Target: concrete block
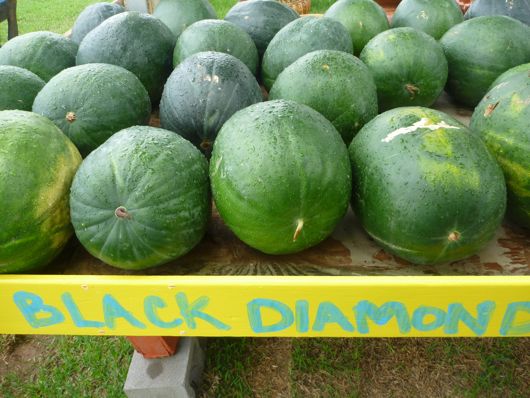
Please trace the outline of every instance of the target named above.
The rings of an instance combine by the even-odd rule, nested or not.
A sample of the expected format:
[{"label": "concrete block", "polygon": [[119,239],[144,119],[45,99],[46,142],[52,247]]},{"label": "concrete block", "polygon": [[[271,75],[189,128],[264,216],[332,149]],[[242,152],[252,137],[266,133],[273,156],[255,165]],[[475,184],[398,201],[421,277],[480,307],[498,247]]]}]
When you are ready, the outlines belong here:
[{"label": "concrete block", "polygon": [[204,367],[204,354],[198,338],[186,337],[180,340],[177,353],[170,357],[155,359],[145,359],[140,353],[134,352],[124,387],[124,391],[128,398],[195,398],[195,392],[194,388],[198,386]]}]

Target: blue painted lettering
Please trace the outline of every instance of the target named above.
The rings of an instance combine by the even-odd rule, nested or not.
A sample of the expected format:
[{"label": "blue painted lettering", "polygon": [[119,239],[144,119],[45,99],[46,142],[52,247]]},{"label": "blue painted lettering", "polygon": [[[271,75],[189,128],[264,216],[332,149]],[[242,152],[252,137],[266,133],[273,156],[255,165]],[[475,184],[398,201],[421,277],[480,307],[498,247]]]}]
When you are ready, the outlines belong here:
[{"label": "blue painted lettering", "polygon": [[183,323],[182,319],[177,318],[169,322],[161,320],[157,312],[157,308],[164,308],[168,306],[161,297],[155,296],[147,296],[144,300],[144,311],[147,318],[152,324],[158,327],[163,328],[175,328],[179,326]]},{"label": "blue painted lettering", "polygon": [[86,320],[81,313],[78,307],[74,301],[72,295],[69,293],[64,293],[60,296],[69,313],[74,323],[77,327],[84,328],[100,328],[106,325],[105,323],[100,321]]},{"label": "blue painted lettering", "polygon": [[110,294],[106,294],[103,298],[103,311],[104,315],[105,323],[109,329],[116,329],[116,319],[123,318],[129,323],[136,328],[145,329],[147,326],[134,317],[134,315],[128,311]]},{"label": "blue painted lettering", "polygon": [[[281,331],[286,329],[292,325],[294,321],[294,315],[290,308],[285,304],[279,301],[268,299],[259,298],[251,301],[247,304],[248,317],[252,330],[256,333],[268,333]],[[261,311],[262,308],[268,308],[276,311],[281,315],[281,319],[277,322],[271,325],[264,325],[263,323]]]},{"label": "blue painted lettering", "polygon": [[337,306],[330,302],[323,302],[319,304],[317,312],[315,321],[313,325],[313,331],[323,331],[327,323],[336,323],[344,330],[350,332],[354,332],[354,327],[348,320]]},{"label": "blue painted lettering", "polygon": [[458,329],[459,321],[461,321],[468,327],[478,336],[482,336],[486,331],[495,307],[495,303],[491,301],[485,301],[477,305],[477,317],[475,318],[466,310],[462,304],[458,303],[449,304],[446,322],[444,328],[444,332],[447,334],[453,335],[458,333]]},{"label": "blue painted lettering", "polygon": [[208,322],[216,328],[222,330],[230,330],[231,327],[203,311],[203,309],[209,304],[209,298],[205,296],[202,296],[190,304],[185,293],[179,292],[176,296],[176,300],[183,318],[187,325],[191,329],[196,329],[197,325],[195,319],[198,318]]},{"label": "blue painted lettering", "polygon": [[355,316],[359,333],[364,334],[369,333],[369,328],[367,320],[368,317],[372,319],[377,325],[381,326],[386,324],[395,316],[399,327],[400,333],[408,333],[411,328],[409,316],[405,305],[399,302],[388,302],[379,307],[369,301],[363,300],[358,303],[354,308]]},{"label": "blue painted lettering", "polygon": [[296,328],[297,332],[304,333],[309,330],[309,304],[307,300],[298,300],[295,304],[296,324]]},{"label": "blue painted lettering", "polygon": [[41,297],[32,293],[23,291],[19,291],[13,294],[13,299],[16,305],[32,328],[37,328],[50,326],[62,323],[65,319],[64,315],[55,307],[49,305],[45,305]]},{"label": "blue painted lettering", "polygon": [[523,335],[530,334],[530,320],[527,319],[526,321],[517,320],[517,316],[519,312],[525,312],[530,315],[530,301],[524,302],[518,302],[510,303],[508,306],[503,319],[500,331],[500,334],[504,336],[519,336]]},{"label": "blue painted lettering", "polygon": [[[446,317],[446,312],[436,307],[424,306],[419,306],[414,312],[412,318],[412,325],[415,329],[419,331],[426,332],[434,330],[444,325]],[[425,321],[426,316],[431,316],[435,318],[428,322]]]}]

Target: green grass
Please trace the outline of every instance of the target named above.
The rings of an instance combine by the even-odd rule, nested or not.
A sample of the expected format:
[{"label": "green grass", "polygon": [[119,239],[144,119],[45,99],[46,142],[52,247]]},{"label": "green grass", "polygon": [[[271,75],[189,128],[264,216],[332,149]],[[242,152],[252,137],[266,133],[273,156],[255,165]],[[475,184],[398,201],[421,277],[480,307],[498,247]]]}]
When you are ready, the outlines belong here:
[{"label": "green grass", "polygon": [[70,337],[59,336],[49,339],[41,349],[44,353],[40,360],[34,363],[34,367],[26,370],[28,377],[24,378],[17,372],[13,371],[0,378],[0,396],[5,398],[44,397],[124,397],[122,390],[133,350],[131,345],[124,338],[114,337]]}]

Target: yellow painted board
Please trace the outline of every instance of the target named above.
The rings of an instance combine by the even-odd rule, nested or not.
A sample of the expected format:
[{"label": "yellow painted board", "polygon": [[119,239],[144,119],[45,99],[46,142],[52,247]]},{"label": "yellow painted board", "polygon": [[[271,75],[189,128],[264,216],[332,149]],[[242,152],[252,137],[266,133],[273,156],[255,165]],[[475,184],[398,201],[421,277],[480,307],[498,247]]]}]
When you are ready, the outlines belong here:
[{"label": "yellow painted board", "polygon": [[80,276],[0,275],[0,334],[115,335],[146,336],[160,335],[219,336],[360,337],[530,336],[530,276],[373,276],[369,277],[259,276]]}]

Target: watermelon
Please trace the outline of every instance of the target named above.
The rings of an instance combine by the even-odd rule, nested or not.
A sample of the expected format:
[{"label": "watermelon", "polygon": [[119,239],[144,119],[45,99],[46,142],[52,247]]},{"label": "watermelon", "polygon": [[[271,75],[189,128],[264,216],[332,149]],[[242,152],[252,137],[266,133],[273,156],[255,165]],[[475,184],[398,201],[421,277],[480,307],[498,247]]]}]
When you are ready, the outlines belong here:
[{"label": "watermelon", "polygon": [[340,0],[332,4],[323,16],[334,19],[342,23],[349,32],[353,43],[354,51],[355,55],[359,55],[363,48],[373,37],[382,32],[389,29],[389,24],[387,16],[384,9],[373,0]]},{"label": "watermelon", "polygon": [[465,15],[465,19],[469,19],[481,16],[502,15],[508,16],[517,19],[530,26],[530,2],[527,0],[474,0]]},{"label": "watermelon", "polygon": [[77,44],[65,37],[55,33],[40,31],[25,34],[14,38],[9,41],[0,48],[0,65],[11,65],[20,67],[29,70],[45,81],[49,80],[55,75],[64,69],[75,65],[76,54],[78,50]]},{"label": "watermelon", "polygon": [[173,56],[173,66],[175,67],[190,56],[199,52],[210,51],[223,52],[234,56],[243,62],[250,70],[256,76],[259,61],[256,47],[252,39],[246,32],[236,25],[230,22],[221,20],[202,20],[193,24],[183,32],[177,41]]},{"label": "watermelon", "polygon": [[488,148],[493,154],[503,170],[508,190],[508,215],[513,221],[526,228],[530,228],[530,86],[530,64],[525,64],[507,71],[494,82],[491,89],[475,109],[471,122],[470,127],[481,134]]},{"label": "watermelon", "polygon": [[353,208],[365,230],[387,251],[413,263],[422,264],[433,264],[459,260],[474,254],[487,244],[493,237],[503,218],[506,206],[506,188],[501,170],[479,136],[451,117],[441,112],[421,107],[404,107],[385,112],[366,124],[353,140],[349,148],[353,171]]},{"label": "watermelon", "polygon": [[307,105],[319,112],[329,120],[339,132],[347,145],[362,126],[378,114],[377,91],[373,78],[368,68],[357,58],[345,52],[329,50],[318,50],[305,55],[286,68],[278,77],[270,92],[269,99],[287,99]]},{"label": "watermelon", "polygon": [[160,105],[160,121],[163,128],[174,131],[189,140],[209,154],[214,140],[224,123],[237,111],[262,100],[261,90],[255,78],[247,67],[239,60],[231,55],[217,52],[202,52],[189,57],[175,69],[166,83]]},{"label": "watermelon", "polygon": [[79,15],[74,23],[71,33],[71,39],[79,45],[84,37],[92,30],[105,20],[112,16],[125,11],[124,7],[118,4],[101,2],[99,3],[92,4],[85,8]]},{"label": "watermelon", "polygon": [[108,139],[111,135],[124,128],[141,124],[147,124],[150,118],[151,106],[147,92],[138,78],[132,73],[122,67],[106,64],[87,64],[66,69],[51,79],[37,96],[33,105],[33,112],[43,115],[53,121],[73,142],[84,157]]},{"label": "watermelon", "polygon": [[217,15],[214,9],[208,0],[161,0],[153,12],[153,16],[161,20],[171,31],[176,40],[184,30],[195,22],[200,20],[209,19],[217,19]]},{"label": "watermelon", "polygon": [[257,48],[261,60],[265,51],[273,37],[285,26],[299,17],[297,13],[287,6],[274,0],[261,0],[259,1],[246,1],[236,3],[228,12],[225,17],[226,20],[235,24],[248,33],[253,40]]},{"label": "watermelon", "polygon": [[29,271],[46,265],[60,252],[72,234],[69,215],[68,194],[73,177],[81,161],[81,156],[75,147],[61,131],[48,119],[27,111],[9,110],[0,112],[0,204],[0,217],[2,224],[0,231],[0,273],[15,273]]},{"label": "watermelon", "polygon": [[12,110],[16,109],[20,110],[31,111],[32,105],[35,98],[38,93],[44,86],[45,82],[35,74],[25,69],[19,67],[7,65],[0,65],[0,110]]},{"label": "watermelon", "polygon": [[210,165],[211,186],[217,209],[227,226],[246,244],[263,252],[271,254],[281,254],[298,252],[320,242],[328,236],[346,212],[351,192],[351,173],[346,146],[333,125],[317,112],[307,106],[286,100],[275,100],[253,105],[237,113],[223,126],[215,143]]},{"label": "watermelon", "polygon": [[455,0],[404,0],[399,3],[393,16],[391,25],[393,28],[400,27],[411,27],[426,33],[438,40],[453,26],[463,22],[464,17],[460,8],[457,4]]},{"label": "watermelon", "polygon": [[173,132],[146,126],[134,126],[118,132],[85,159],[74,178],[70,196],[71,216],[76,235],[83,246],[94,256],[108,264],[123,269],[140,270],[168,262],[185,254],[201,240],[206,230],[211,208],[208,179],[208,167],[206,159],[193,145]]},{"label": "watermelon", "polygon": [[348,53],[353,53],[353,47],[350,35],[344,26],[340,23],[332,19],[323,17],[305,17],[296,20],[290,23],[280,30],[270,43],[263,57],[262,66],[262,79],[265,86],[269,91],[280,73],[288,66],[304,55],[313,51],[324,49],[342,51]]},{"label": "watermelon", "polygon": [[[442,37],[441,41],[449,66],[449,75],[446,90],[452,96],[454,100],[468,107],[475,107],[484,96],[493,82],[500,74],[513,67],[530,61],[530,27],[512,18],[504,16],[485,16],[471,19],[453,27]],[[478,38],[487,38],[482,45],[477,45]]]},{"label": "watermelon", "polygon": [[107,19],[86,35],[80,45],[77,60],[78,65],[90,63],[106,63],[121,66],[135,74],[141,81],[148,92],[153,105],[158,104],[165,83],[172,70],[172,52],[176,43],[170,30],[158,19],[149,15],[131,11],[118,14]]},{"label": "watermelon", "polygon": [[397,107],[414,105],[421,106],[431,106],[442,92],[447,79],[448,68],[442,47],[435,39],[425,33],[412,28],[405,27],[388,30],[378,35],[367,44],[361,54],[360,59],[368,66],[374,77],[378,92],[379,110],[386,110]]}]

